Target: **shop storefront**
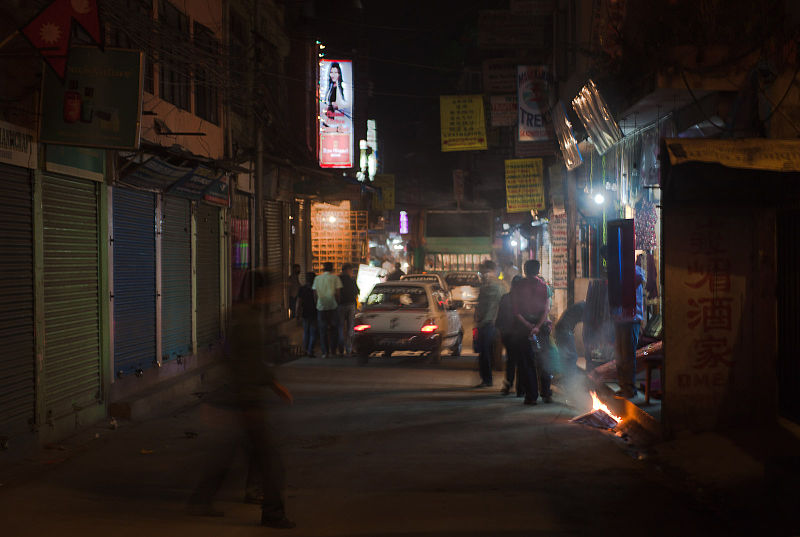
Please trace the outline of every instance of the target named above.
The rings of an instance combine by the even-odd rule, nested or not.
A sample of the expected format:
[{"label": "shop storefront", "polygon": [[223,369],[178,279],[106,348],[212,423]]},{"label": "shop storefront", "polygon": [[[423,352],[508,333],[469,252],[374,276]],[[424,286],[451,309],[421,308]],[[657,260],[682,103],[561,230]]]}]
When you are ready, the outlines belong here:
[{"label": "shop storefront", "polygon": [[192,274],[191,224],[191,201],[175,196],[164,195],[161,200],[161,363],[192,354],[192,279],[188,276]]},{"label": "shop storefront", "polygon": [[220,208],[202,203],[198,203],[195,207],[196,229],[196,265],[197,269],[196,284],[196,294],[197,298],[196,307],[197,339],[198,349],[207,348],[221,337],[221,321],[220,306],[221,300],[220,255],[220,233]]}]

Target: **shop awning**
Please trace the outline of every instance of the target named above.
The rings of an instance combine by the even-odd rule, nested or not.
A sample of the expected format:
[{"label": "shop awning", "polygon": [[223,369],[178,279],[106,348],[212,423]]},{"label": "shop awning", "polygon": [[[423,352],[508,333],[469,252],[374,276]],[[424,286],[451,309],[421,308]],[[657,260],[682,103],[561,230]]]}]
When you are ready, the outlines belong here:
[{"label": "shop awning", "polygon": [[727,140],[715,139],[690,139],[670,138],[665,140],[671,165],[677,165],[693,162],[711,163],[733,168],[782,172],[800,172],[800,140],[750,139]]}]

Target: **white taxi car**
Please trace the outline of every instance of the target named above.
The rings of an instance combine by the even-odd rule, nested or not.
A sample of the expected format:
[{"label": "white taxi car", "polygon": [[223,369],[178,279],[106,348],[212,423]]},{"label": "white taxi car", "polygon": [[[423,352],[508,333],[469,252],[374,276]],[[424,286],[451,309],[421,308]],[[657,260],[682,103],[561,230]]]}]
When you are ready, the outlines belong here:
[{"label": "white taxi car", "polygon": [[382,351],[387,358],[394,351],[419,351],[428,353],[432,361],[438,361],[443,349],[448,349],[453,356],[459,356],[462,348],[463,331],[455,302],[449,300],[445,291],[436,283],[407,281],[402,280],[379,283],[373,288],[355,319],[353,346],[361,365],[365,364],[373,352]]},{"label": "white taxi car", "polygon": [[401,281],[415,281],[437,283],[449,294],[449,288],[442,274],[431,272],[426,272],[424,273],[419,273],[407,274],[400,277]]},{"label": "white taxi car", "polygon": [[446,274],[445,279],[448,285],[453,299],[463,302],[464,308],[469,309],[474,308],[477,304],[479,294],[481,285],[481,275],[476,271],[455,271]]}]

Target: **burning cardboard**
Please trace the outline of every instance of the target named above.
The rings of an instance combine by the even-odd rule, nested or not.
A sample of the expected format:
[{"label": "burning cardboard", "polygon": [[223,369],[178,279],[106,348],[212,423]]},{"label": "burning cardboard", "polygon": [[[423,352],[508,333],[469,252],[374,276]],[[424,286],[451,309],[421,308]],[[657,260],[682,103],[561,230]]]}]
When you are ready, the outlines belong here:
[{"label": "burning cardboard", "polygon": [[601,402],[594,391],[590,392],[592,397],[593,405],[592,410],[576,417],[570,420],[570,422],[582,424],[600,428],[614,429],[622,422],[622,418],[612,413],[605,404]]}]

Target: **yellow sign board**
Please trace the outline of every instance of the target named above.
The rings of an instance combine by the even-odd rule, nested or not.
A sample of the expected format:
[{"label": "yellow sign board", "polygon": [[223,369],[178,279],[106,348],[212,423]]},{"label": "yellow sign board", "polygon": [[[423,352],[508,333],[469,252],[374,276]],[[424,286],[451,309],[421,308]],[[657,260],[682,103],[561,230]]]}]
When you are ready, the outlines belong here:
[{"label": "yellow sign board", "polygon": [[372,183],[373,186],[381,189],[381,195],[379,199],[376,195],[373,199],[372,208],[379,211],[388,210],[393,210],[395,206],[395,174],[377,174]]},{"label": "yellow sign board", "polygon": [[531,158],[529,159],[519,159],[505,160],[505,172],[507,207],[507,213],[524,212],[532,210],[544,210],[545,206],[543,182],[543,166],[541,158]]},{"label": "yellow sign board", "polygon": [[680,164],[693,161],[697,162],[718,163],[728,167],[737,168],[777,171],[800,171],[800,141],[790,140],[764,139],[741,139],[735,140],[703,139],[666,139],[671,164]]},{"label": "yellow sign board", "polygon": [[458,95],[456,96],[440,96],[441,146],[443,152],[474,150],[487,150],[487,142],[483,99],[482,95]]}]

